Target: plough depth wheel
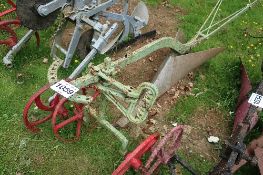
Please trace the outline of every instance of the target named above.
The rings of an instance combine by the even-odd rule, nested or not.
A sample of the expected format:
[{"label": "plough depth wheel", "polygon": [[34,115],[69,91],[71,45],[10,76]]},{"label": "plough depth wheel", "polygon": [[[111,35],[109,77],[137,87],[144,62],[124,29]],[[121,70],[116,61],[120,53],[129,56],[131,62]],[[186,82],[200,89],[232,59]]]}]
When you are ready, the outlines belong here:
[{"label": "plough depth wheel", "polygon": [[[37,127],[37,126],[51,119],[52,117],[53,112],[56,106],[59,102],[59,97],[57,94],[50,104],[48,101],[48,100],[42,100],[41,97],[43,97],[45,93],[47,96],[46,98],[48,99],[48,95],[47,91],[50,89],[50,85],[48,84],[42,88],[36,93],[32,96],[26,105],[23,112],[23,117],[26,128],[33,132],[37,132],[41,130]],[[45,116],[44,118],[40,117],[36,117],[36,113],[39,112],[44,112],[48,113],[47,115],[42,113],[37,115]],[[45,105],[44,101],[48,102]],[[36,107],[34,110],[34,103]],[[51,94],[53,93],[48,93]],[[33,107],[33,112],[32,110]]]},{"label": "plough depth wheel", "polygon": [[[53,114],[52,119],[52,126],[54,134],[60,141],[67,142],[74,142],[78,140],[79,140],[81,132],[81,126],[83,122],[84,112],[84,106],[81,104],[77,104],[67,100],[68,99],[64,98],[60,100],[60,101],[57,105]],[[60,130],[70,124],[76,122],[76,131],[75,135],[73,139],[64,139],[60,134]],[[67,111],[67,115],[63,116],[62,121],[59,123],[58,124],[60,113],[66,110]],[[68,104],[70,103],[73,103],[73,105]],[[66,109],[67,107],[72,109]],[[70,116],[71,114],[72,116],[72,117]],[[65,117],[65,121],[64,119]]]},{"label": "plough depth wheel", "polygon": [[[72,142],[77,141],[80,137],[81,126],[83,122],[84,112],[84,105],[76,103],[69,101],[65,98],[63,98],[59,95],[55,95],[53,99],[52,95],[54,94],[54,91],[50,89],[50,84],[48,84],[43,87],[36,93],[32,96],[24,108],[23,117],[26,128],[33,132],[37,132],[41,130],[37,126],[51,120],[52,124],[52,128],[55,135],[60,141],[67,142]],[[77,122],[76,127],[74,124],[72,129],[77,130],[73,139],[64,139],[61,135],[62,128],[68,128],[70,124],[76,122]],[[99,94],[99,90],[96,87],[93,86],[85,88],[82,88],[81,91],[83,95],[86,95],[90,89],[94,90],[88,94],[92,93],[92,100],[95,100]],[[52,97],[52,102],[47,101]],[[65,132],[69,135],[69,131]]]},{"label": "plough depth wheel", "polygon": [[[74,142],[79,140],[81,132],[81,127],[83,123],[84,113],[84,105],[82,104],[75,103],[65,98],[62,98],[56,106],[52,117],[52,126],[54,134],[60,141],[65,142]],[[73,124],[73,127],[75,131],[76,129],[75,136],[72,138],[68,138],[64,139],[59,132],[63,130],[61,129],[67,127],[72,123],[76,123],[76,125]],[[82,88],[81,90],[83,95],[87,95],[88,91],[90,92],[88,94],[92,93],[92,100],[95,100],[99,95],[100,94],[98,89],[94,86],[89,86],[91,87]],[[63,118],[59,117],[64,112],[62,111],[67,111],[67,113],[64,113]],[[92,90],[94,91],[92,92],[90,91],[88,90]],[[71,115],[73,116],[71,118],[70,114]]]}]

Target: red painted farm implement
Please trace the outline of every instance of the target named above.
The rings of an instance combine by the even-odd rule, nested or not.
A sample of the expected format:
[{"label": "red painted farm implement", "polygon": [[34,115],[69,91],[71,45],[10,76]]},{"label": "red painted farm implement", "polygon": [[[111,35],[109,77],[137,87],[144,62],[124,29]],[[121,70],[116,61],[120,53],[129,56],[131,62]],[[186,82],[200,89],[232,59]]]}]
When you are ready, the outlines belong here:
[{"label": "red painted farm implement", "polygon": [[12,67],[12,60],[16,53],[21,50],[22,46],[29,40],[34,33],[36,37],[37,41],[37,45],[39,45],[40,41],[39,35],[38,33],[33,31],[34,30],[29,30],[19,41],[16,31],[16,29],[20,27],[21,26],[21,22],[16,15],[16,4],[11,0],[7,0],[4,2],[2,2],[1,7],[3,7],[5,11],[0,12],[0,31],[1,35],[0,40],[0,45],[4,45],[10,48],[10,50],[7,54],[3,59],[3,63],[8,67]]},{"label": "red painted farm implement", "polygon": [[[10,0],[7,0],[8,5],[12,6],[8,9],[2,12],[0,12],[0,27],[1,33],[5,32],[9,35],[8,38],[1,38],[0,43],[1,44],[3,44],[11,48],[12,47],[17,44],[18,38],[17,40],[17,36],[15,32],[11,27],[11,25],[14,25],[19,26],[20,24],[20,20],[16,19],[12,20],[8,20],[4,19],[6,16],[11,14],[15,13],[16,9],[16,5]],[[4,6],[3,4],[2,6]]]}]

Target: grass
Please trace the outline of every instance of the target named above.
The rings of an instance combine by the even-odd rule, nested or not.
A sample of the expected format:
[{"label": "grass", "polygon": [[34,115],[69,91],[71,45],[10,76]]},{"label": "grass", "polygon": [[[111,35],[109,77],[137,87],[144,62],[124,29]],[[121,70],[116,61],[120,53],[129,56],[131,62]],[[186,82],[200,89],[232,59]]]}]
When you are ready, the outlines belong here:
[{"label": "grass", "polygon": [[[260,22],[260,12],[261,6],[250,11],[236,21],[232,23],[210,39],[193,50],[203,50],[209,48],[221,46],[226,47],[225,51],[214,59],[203,66],[197,73],[195,80],[195,86],[193,92],[198,97],[187,97],[180,99],[180,102],[171,111],[170,116],[182,121],[186,121],[192,113],[200,104],[207,107],[217,107],[226,112],[234,111],[236,101],[239,91],[240,81],[239,83],[240,75],[239,67],[241,59],[246,68],[253,84],[255,85],[261,81],[261,66],[263,50],[262,47],[262,39],[249,38],[245,31],[250,30],[262,31],[262,25]],[[201,17],[205,17],[210,7],[204,2],[201,3],[193,1],[180,2],[180,6],[184,9],[188,9],[187,11],[188,15],[181,17],[181,23],[188,37],[193,36],[195,31],[196,31],[204,19]],[[231,8],[236,9],[242,5],[229,4],[227,8],[223,9],[229,12]],[[177,4],[178,1],[172,1]],[[198,10],[203,7],[202,11]]]},{"label": "grass", "polygon": [[[22,121],[22,112],[25,105],[31,95],[41,87],[47,83],[46,74],[49,65],[42,63],[43,58],[49,58],[49,63],[51,63],[50,52],[51,34],[55,32],[56,25],[45,31],[41,31],[41,47],[37,48],[35,43],[35,39],[31,40],[21,52],[16,56],[12,70],[0,65],[0,82],[1,86],[0,99],[1,103],[0,108],[0,174],[63,174],[67,175],[76,174],[110,174],[122,160],[122,156],[119,153],[120,144],[111,133],[95,124],[84,128],[82,138],[80,142],[73,144],[63,144],[56,140],[50,130],[50,126],[46,125],[42,127],[43,131],[38,134],[31,134],[25,128]],[[194,50],[203,50],[208,48],[222,46],[226,47],[225,52],[203,66],[198,71],[195,78],[194,94],[199,94],[197,97],[184,97],[180,99],[178,104],[172,108],[168,118],[171,120],[176,120],[181,123],[187,123],[188,120],[198,107],[211,108],[219,108],[227,117],[229,112],[234,110],[239,88],[239,67],[241,58],[248,70],[253,84],[257,84],[261,79],[261,74],[260,70],[263,52],[262,46],[258,43],[263,43],[262,39],[255,39],[244,35],[245,28],[258,35],[262,32],[262,5],[253,9],[216,35]],[[169,2],[186,10],[187,14],[183,16],[178,16],[181,26],[189,38],[194,34],[214,4],[214,2],[186,0],[173,0]],[[226,14],[242,6],[238,1],[225,2],[223,12]],[[197,161],[193,161],[194,168],[201,167],[200,171],[204,174],[213,164],[210,162],[204,164]],[[17,75],[22,73],[24,84],[17,84]],[[0,49],[0,57],[2,57],[7,53],[7,49],[1,46]],[[129,149],[133,149],[139,140],[130,140],[130,144]],[[156,5],[162,1],[147,0],[150,5]],[[25,34],[26,29],[20,29],[19,36]],[[69,69],[65,74],[71,73]]]}]

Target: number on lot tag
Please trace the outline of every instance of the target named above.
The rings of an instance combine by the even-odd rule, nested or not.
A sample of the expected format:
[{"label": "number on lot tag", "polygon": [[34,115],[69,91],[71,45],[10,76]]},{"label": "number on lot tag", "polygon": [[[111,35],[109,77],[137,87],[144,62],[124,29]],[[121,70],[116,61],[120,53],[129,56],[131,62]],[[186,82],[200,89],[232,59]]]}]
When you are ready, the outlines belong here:
[{"label": "number on lot tag", "polygon": [[263,96],[255,93],[253,93],[250,98],[248,102],[253,105],[258,107],[263,108]]},{"label": "number on lot tag", "polygon": [[51,89],[55,91],[61,95],[66,98],[68,98],[75,94],[75,93],[79,91],[79,89],[73,85],[69,83],[64,80],[62,80],[60,81],[55,84],[51,86]]}]

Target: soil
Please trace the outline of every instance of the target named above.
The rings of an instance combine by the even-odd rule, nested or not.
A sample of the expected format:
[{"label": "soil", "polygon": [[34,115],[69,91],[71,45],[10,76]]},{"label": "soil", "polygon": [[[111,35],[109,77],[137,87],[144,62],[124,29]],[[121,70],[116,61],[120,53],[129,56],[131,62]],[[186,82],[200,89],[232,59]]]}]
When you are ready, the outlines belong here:
[{"label": "soil", "polygon": [[[198,154],[202,158],[214,162],[218,161],[219,157],[219,153],[222,147],[221,147],[225,140],[227,140],[231,133],[229,125],[230,121],[226,119],[222,113],[216,109],[205,110],[203,109],[198,109],[195,114],[190,120],[191,126],[186,126],[184,131],[184,135],[182,141],[181,148],[187,155],[187,156],[191,157],[191,154]],[[211,135],[219,138],[220,140],[218,144],[213,144],[208,142],[208,139]]]}]

